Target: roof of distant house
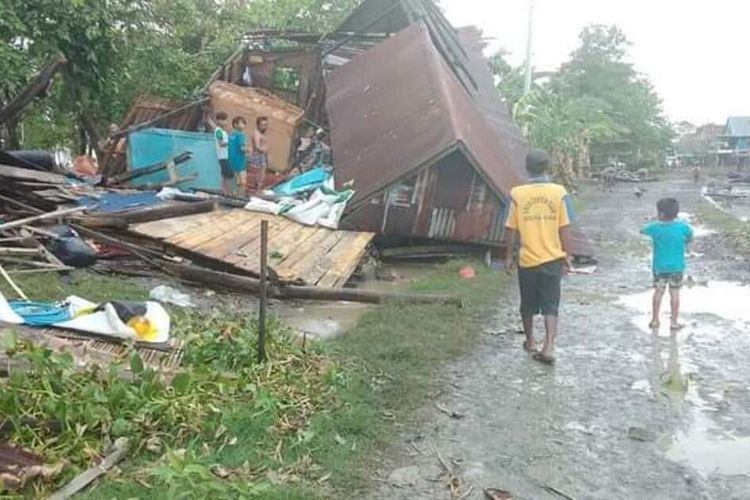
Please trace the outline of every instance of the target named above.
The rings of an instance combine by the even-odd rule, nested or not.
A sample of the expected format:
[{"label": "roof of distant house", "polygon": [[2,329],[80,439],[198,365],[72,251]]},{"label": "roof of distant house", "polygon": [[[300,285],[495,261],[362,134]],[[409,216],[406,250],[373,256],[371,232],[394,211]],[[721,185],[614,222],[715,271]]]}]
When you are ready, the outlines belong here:
[{"label": "roof of distant house", "polygon": [[735,117],[729,117],[726,124],[724,135],[731,137],[750,137],[750,116],[737,116]]}]

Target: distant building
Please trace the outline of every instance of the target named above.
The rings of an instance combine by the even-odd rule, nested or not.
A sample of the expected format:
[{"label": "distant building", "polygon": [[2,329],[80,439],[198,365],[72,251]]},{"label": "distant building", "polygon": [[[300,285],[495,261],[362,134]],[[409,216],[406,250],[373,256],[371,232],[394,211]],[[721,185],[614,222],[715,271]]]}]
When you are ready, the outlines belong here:
[{"label": "distant building", "polygon": [[748,156],[750,153],[750,116],[736,116],[728,118],[721,137],[723,143],[718,152],[719,162],[722,165],[732,165],[740,167],[744,167],[748,162]]},{"label": "distant building", "polygon": [[695,134],[698,127],[690,122],[684,120],[674,124],[673,128],[677,137],[678,138],[689,135]]},{"label": "distant building", "polygon": [[724,125],[709,123],[694,128],[691,133],[683,134],[673,140],[672,146],[673,152],[668,158],[667,163],[671,166],[714,165],[718,162],[718,153],[723,147],[723,142],[722,138],[725,129]]}]

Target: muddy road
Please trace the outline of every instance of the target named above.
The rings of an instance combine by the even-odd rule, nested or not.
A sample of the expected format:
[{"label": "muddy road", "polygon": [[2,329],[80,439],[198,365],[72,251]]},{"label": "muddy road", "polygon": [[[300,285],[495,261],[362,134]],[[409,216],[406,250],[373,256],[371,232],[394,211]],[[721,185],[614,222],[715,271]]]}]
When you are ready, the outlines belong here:
[{"label": "muddy road", "polygon": [[[556,367],[535,363],[521,348],[514,292],[496,308],[473,355],[461,360],[443,374],[443,391],[425,412],[421,428],[405,429],[391,460],[379,473],[378,488],[366,497],[381,499],[483,498],[482,490],[491,486],[511,491],[514,499],[614,499],[750,499],[750,285],[750,263],[734,254],[710,228],[702,228],[691,250],[688,272],[699,285],[683,292],[685,329],[672,338],[663,317],[661,330],[655,334],[647,328],[650,294],[649,249],[637,230],[653,212],[657,198],[667,195],[677,196],[685,213],[693,214],[703,202],[698,187],[685,179],[651,184],[643,200],[636,200],[630,185],[619,185],[615,194],[591,190],[579,220],[597,248],[599,267],[595,275],[566,277]],[[448,488],[441,460],[453,471],[454,492]]]}]

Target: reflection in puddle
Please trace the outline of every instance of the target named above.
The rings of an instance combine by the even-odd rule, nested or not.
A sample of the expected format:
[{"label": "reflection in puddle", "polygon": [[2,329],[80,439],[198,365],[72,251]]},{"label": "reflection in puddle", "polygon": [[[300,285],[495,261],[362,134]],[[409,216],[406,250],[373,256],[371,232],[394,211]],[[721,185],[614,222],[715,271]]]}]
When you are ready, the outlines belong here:
[{"label": "reflection in puddle", "polygon": [[669,356],[667,357],[666,370],[661,375],[660,380],[662,393],[666,395],[672,399],[684,397],[688,390],[689,386],[689,375],[683,372],[680,360],[679,351],[679,344],[675,338],[672,338],[670,342]]},{"label": "reflection in puddle", "polygon": [[[737,475],[750,474],[750,437],[735,437],[723,431],[710,415],[718,410],[699,395],[696,385],[691,381],[691,375],[697,368],[686,358],[681,358],[677,339],[673,337],[670,341],[669,351],[666,361],[666,369],[660,377],[661,393],[675,403],[689,405],[691,422],[686,429],[678,432],[669,440],[665,454],[668,459],[693,468],[704,477],[712,474]],[[723,399],[723,395],[714,395],[717,400]]]},{"label": "reflection in puddle", "polygon": [[[684,287],[681,292],[681,314],[711,314],[733,322],[737,328],[747,328],[750,324],[750,287],[735,282],[721,281],[710,281],[706,286]],[[647,326],[650,318],[652,290],[642,292],[620,297],[619,302],[628,308],[643,314],[632,319],[643,330],[650,331]],[[669,301],[667,295],[662,305],[662,315],[669,316]]]}]

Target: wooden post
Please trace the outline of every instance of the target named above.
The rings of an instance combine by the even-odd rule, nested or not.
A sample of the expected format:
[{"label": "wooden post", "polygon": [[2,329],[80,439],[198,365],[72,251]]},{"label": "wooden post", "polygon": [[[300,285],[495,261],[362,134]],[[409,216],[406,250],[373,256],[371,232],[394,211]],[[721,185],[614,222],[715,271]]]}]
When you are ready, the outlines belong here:
[{"label": "wooden post", "polygon": [[268,243],[268,220],[261,220],[261,242],[260,265],[259,310],[259,327],[258,348],[258,362],[261,363],[266,360],[265,346],[266,334],[266,318],[267,296],[267,265]]}]

